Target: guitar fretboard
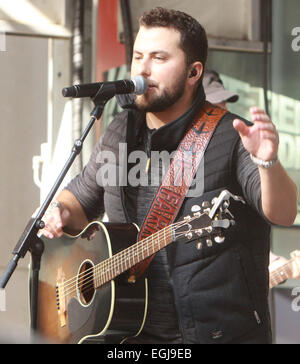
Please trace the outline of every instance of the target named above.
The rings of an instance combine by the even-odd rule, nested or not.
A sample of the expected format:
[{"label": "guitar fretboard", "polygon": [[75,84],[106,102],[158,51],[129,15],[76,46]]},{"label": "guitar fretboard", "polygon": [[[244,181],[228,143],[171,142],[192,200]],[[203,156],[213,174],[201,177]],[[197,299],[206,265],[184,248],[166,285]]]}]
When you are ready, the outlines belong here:
[{"label": "guitar fretboard", "polygon": [[95,266],[94,267],[94,287],[95,289],[103,285],[152,255],[165,247],[173,241],[173,224],[140,241],[124,250],[116,254]]}]

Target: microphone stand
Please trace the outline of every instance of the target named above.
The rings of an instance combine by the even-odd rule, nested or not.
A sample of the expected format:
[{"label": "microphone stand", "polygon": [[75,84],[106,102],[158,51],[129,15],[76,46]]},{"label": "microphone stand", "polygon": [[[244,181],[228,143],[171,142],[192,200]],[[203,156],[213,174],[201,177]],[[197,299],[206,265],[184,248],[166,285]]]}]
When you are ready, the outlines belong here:
[{"label": "microphone stand", "polygon": [[91,118],[82,135],[81,138],[75,141],[70,155],[62,170],[44,202],[40,208],[36,216],[31,218],[26,226],[26,227],[12,253],[14,255],[0,279],[0,289],[4,289],[16,268],[20,258],[24,258],[27,252],[30,251],[31,257],[32,275],[30,281],[30,303],[31,325],[31,332],[33,333],[37,330],[38,306],[38,290],[39,274],[41,259],[44,249],[44,243],[38,236],[38,231],[44,228],[45,224],[42,219],[49,205],[53,199],[64,178],[72,165],[75,159],[80,153],[82,149],[83,143],[96,120],[100,118],[102,114],[107,101],[115,95],[113,94],[103,94],[99,91],[93,99],[95,106],[91,114]]}]

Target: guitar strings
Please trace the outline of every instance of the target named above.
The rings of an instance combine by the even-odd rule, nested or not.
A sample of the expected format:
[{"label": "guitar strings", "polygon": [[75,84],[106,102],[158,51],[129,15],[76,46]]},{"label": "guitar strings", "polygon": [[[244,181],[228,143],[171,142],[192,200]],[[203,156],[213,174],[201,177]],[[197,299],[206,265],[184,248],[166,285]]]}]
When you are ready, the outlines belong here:
[{"label": "guitar strings", "polygon": [[[127,253],[131,253],[132,249],[136,256],[136,252],[142,250],[139,248],[143,248],[142,244],[143,245],[145,245],[150,242],[149,241],[151,238],[151,243],[155,235],[161,235],[163,231],[165,233],[163,230],[170,228],[172,226],[169,226],[157,232],[151,236],[144,239],[125,249],[102,262],[98,265],[91,268],[89,269],[91,270],[94,268],[96,268],[106,262],[110,265],[110,260],[114,259],[115,258],[120,258],[120,260],[122,260],[122,256],[126,256],[126,260],[131,258],[130,254],[128,255]],[[177,223],[173,225],[179,225],[182,223]],[[86,271],[81,274],[83,274],[88,271]],[[69,281],[73,279],[72,277]],[[77,277],[76,275],[75,280]],[[68,282],[67,280],[65,283]]]},{"label": "guitar strings", "polygon": [[[110,271],[114,270],[122,262],[128,263],[128,259],[130,264],[131,254],[130,248],[134,247],[132,246],[118,253],[112,257],[101,263],[87,270],[80,275],[85,275],[85,278],[80,280],[80,284],[86,286],[90,281],[94,282],[93,276],[97,276],[101,278],[105,278],[103,282],[100,282],[103,284],[112,279],[109,274],[109,270],[106,269],[111,267]],[[136,249],[132,248],[134,255],[131,256],[133,257],[139,253],[143,252],[148,249],[149,256],[149,248],[145,249],[144,246],[149,244],[150,238],[148,237],[143,240],[135,244]],[[67,288],[65,295],[71,294],[74,287],[74,285],[70,287],[70,283],[68,288],[66,284],[61,288]],[[155,234],[161,235],[163,231],[165,236],[164,228]],[[126,269],[123,268],[123,272],[130,268],[126,264]],[[77,276],[76,278],[76,282],[75,286],[77,286]],[[90,277],[93,279],[89,281]],[[100,278],[95,278],[95,280],[98,279]],[[140,244],[143,243],[143,246]],[[70,281],[74,279],[70,279]],[[135,265],[136,263],[132,264]],[[170,225],[169,228],[170,231]]]},{"label": "guitar strings", "polygon": [[[130,254],[132,250],[135,256],[142,251],[143,254],[147,250],[148,257],[149,256],[153,255],[149,253],[149,240],[151,240],[151,244],[153,249],[153,236],[158,235],[166,234],[166,230],[173,226],[177,226],[176,228],[183,226],[188,223],[184,221],[169,226],[163,229],[142,241],[135,244],[136,249],[130,249],[134,246],[132,246],[125,250],[120,252],[112,257],[101,263],[87,270],[80,274],[80,276],[86,276],[79,281],[87,286],[88,281],[91,277],[94,278],[93,273],[96,273],[97,279],[101,281],[97,288],[101,285],[114,278],[109,275],[109,268],[115,269],[115,267],[119,265],[120,262],[128,262],[133,266],[138,263],[134,262],[132,265],[130,262],[131,257]],[[65,288],[68,286],[69,291],[65,290],[65,295],[72,293],[72,289],[75,286],[71,287],[64,282],[61,288]],[[140,244],[146,242],[147,247],[146,249]],[[123,272],[129,269],[126,265],[126,269],[123,268]],[[183,232],[178,235],[183,235],[187,232]],[[106,268],[106,271],[101,270],[101,268]],[[127,260],[124,261],[124,255]],[[75,277],[76,281],[79,275]],[[168,233],[172,233],[172,231],[168,231]],[[117,271],[117,275],[121,274]],[[75,285],[77,287],[77,280]],[[73,281],[71,279],[67,281]],[[104,281],[101,279],[104,278]]]},{"label": "guitar strings", "polygon": [[[86,281],[83,285],[79,290],[76,288],[72,291],[80,294],[80,295],[84,295],[87,292],[91,292],[92,290],[94,295],[94,291],[102,285],[111,281],[114,277],[105,277],[105,280],[101,282],[101,285],[99,285],[95,289],[93,275],[90,280]],[[63,295],[62,299],[64,298],[71,293],[73,292],[71,291],[70,291]]]},{"label": "guitar strings", "polygon": [[[134,261],[133,265],[130,263],[131,255],[129,250],[129,256],[127,253],[125,262],[124,260],[124,252],[118,256],[112,256],[118,259],[113,260],[109,259],[105,265],[101,264],[94,267],[94,271],[96,278],[95,280],[100,280],[100,284],[95,287],[97,288],[113,278],[118,275],[131,268],[127,266],[128,260],[130,265],[133,266],[138,263]],[[140,253],[142,248],[142,254],[147,250],[147,256],[151,256],[155,251],[151,254],[149,251],[149,241],[151,238],[151,246],[153,250],[153,240],[152,238],[154,235],[144,240],[147,244],[146,248],[139,246],[135,245],[136,249],[132,251],[136,257],[137,253],[141,254]],[[120,269],[124,271],[117,270],[117,274],[110,275],[110,271],[114,270],[118,267],[120,262],[121,262],[126,264],[126,268]],[[170,230],[170,226],[158,232],[157,235],[166,234],[166,229]],[[86,274],[87,278],[82,280],[82,282],[88,283],[87,281],[91,275]],[[186,222],[177,223],[178,227],[186,225]],[[177,239],[181,235],[185,235],[186,231],[179,234],[177,233]],[[101,268],[106,268],[106,271],[101,270]],[[168,231],[168,235],[171,232],[173,231]],[[168,244],[172,242],[169,240]],[[69,291],[66,293],[69,294]],[[162,248],[160,247],[158,250]],[[103,267],[99,266],[102,265]],[[110,263],[113,262],[113,264]],[[157,245],[157,240],[156,243]]]},{"label": "guitar strings", "polygon": [[[88,269],[76,276],[66,281],[58,287],[63,290],[62,298],[63,298],[72,293],[77,291],[78,282],[85,290],[90,289],[90,287],[86,288],[88,284],[98,280],[100,283],[97,288],[108,281],[112,279],[109,273],[117,267],[124,264],[127,265],[125,270],[122,266],[123,272],[129,269],[131,267],[127,267],[128,262],[136,256],[147,251],[147,257],[152,255],[155,251],[151,254],[149,254],[149,245],[153,250],[153,239],[158,239],[162,235],[166,236],[166,229],[168,234],[167,238],[170,238],[172,234],[172,227],[177,229],[189,223],[185,221],[181,221],[164,228],[152,235],[107,259],[104,261]],[[187,232],[183,232],[178,235],[183,235]],[[131,266],[133,266],[138,263],[134,262]],[[117,275],[121,274],[122,273],[117,273]]]},{"label": "guitar strings", "polygon": [[[63,289],[69,288],[70,284],[72,284],[74,280],[75,280],[77,284],[77,280],[81,278],[83,276],[85,276],[89,278],[89,274],[93,273],[93,271],[101,270],[101,268],[105,269],[107,267],[111,265],[109,260],[113,258],[116,260],[116,264],[121,263],[123,258],[125,258],[126,259],[125,264],[129,259],[129,262],[131,257],[130,254],[130,248],[134,250],[139,252],[140,248],[136,249],[132,248],[134,246],[132,246],[118,253],[112,257],[109,258],[103,262],[86,270],[78,275],[66,281],[61,285]],[[137,243],[139,245],[145,241],[141,241]],[[102,274],[106,275],[106,271],[103,271]],[[144,239],[148,241],[148,238]],[[120,262],[117,261],[120,260]]]},{"label": "guitar strings", "polygon": [[[150,240],[153,241],[152,236],[147,238],[135,244],[134,249],[129,249],[133,247],[132,246],[118,253],[112,257],[101,263],[87,270],[80,274],[86,276],[87,278],[81,280],[81,284],[84,280],[86,285],[88,279],[89,279],[94,270],[96,274],[104,276],[105,280],[111,280],[111,278],[107,279],[108,274],[109,272],[101,270],[101,268],[110,268],[115,269],[122,261],[122,264],[128,262],[128,259],[130,264],[130,259],[138,254],[147,250],[150,257],[149,250],[149,244]],[[170,230],[171,225],[165,228],[154,234],[158,236],[166,233],[166,229]],[[123,268],[123,272],[130,268],[126,264],[126,269]],[[140,244],[143,243],[143,245],[147,245],[146,249]],[[131,250],[133,250],[134,255],[129,255],[131,254]],[[64,284],[62,288],[69,286]],[[68,290],[67,293],[68,294],[73,291]],[[178,223],[174,225],[180,225],[183,223]],[[133,265],[137,264],[135,261]],[[67,287],[69,288],[75,288],[74,287]],[[69,280],[70,282],[73,278]],[[77,277],[74,278],[77,280]],[[125,261],[124,259],[125,256]]]},{"label": "guitar strings", "polygon": [[[88,281],[86,285],[86,287],[85,285],[81,291],[80,289],[80,293],[84,293],[87,292],[92,289],[95,290],[93,283],[94,281],[93,279],[89,281]],[[102,284],[95,288],[99,288],[102,285],[112,280],[115,277],[109,277],[109,278],[105,280]],[[184,235],[184,233],[179,234],[182,235]],[[126,268],[125,272],[127,270]],[[137,264],[136,262],[135,264]]]},{"label": "guitar strings", "polygon": [[[83,287],[80,292],[83,293],[91,289],[92,287],[94,290],[94,277],[93,272],[89,272],[87,275],[86,272],[82,272],[87,276],[85,278],[80,281],[80,283],[83,283]],[[102,285],[111,280],[117,275],[122,274],[119,271],[115,276],[110,276],[107,271],[105,272],[101,272],[100,270],[100,276],[102,276],[101,281],[101,283],[95,288],[99,288]],[[64,293],[62,298],[67,296],[68,295],[73,292],[77,292],[77,283],[76,281],[75,287],[69,287],[69,290],[65,292]],[[115,264],[109,264],[111,265],[113,269],[116,264],[118,264],[118,260]],[[185,235],[185,232],[181,232],[183,233],[178,234],[177,238],[181,235]],[[128,267],[122,271],[125,271],[129,269]],[[134,262],[132,266],[138,263]],[[149,256],[153,254],[148,254]],[[102,279],[104,276],[104,280]],[[95,272],[97,273],[95,269]]]},{"label": "guitar strings", "polygon": [[[111,264],[110,270],[107,272],[100,272],[100,284],[98,284],[96,288],[98,288],[102,285],[110,281],[116,276],[120,275],[120,269],[118,269],[118,272],[114,272],[116,266],[117,268],[119,264],[118,259],[117,260],[114,264]],[[92,279],[86,281],[80,292],[83,293],[90,290],[91,288],[95,288],[92,283],[97,280],[97,278],[93,279],[93,276]],[[121,269],[122,273],[131,268],[126,265],[126,268]],[[95,269],[95,276],[99,275],[99,271],[98,273]],[[138,263],[134,262],[133,264],[130,264],[130,266],[133,266]],[[149,257],[150,256],[154,253],[150,254],[148,250]],[[140,254],[141,250],[139,247],[139,252]],[[149,249],[145,248],[143,251],[147,250]],[[170,233],[168,233],[170,238],[171,237]],[[149,243],[149,241],[147,238],[147,243]],[[169,243],[171,242],[170,240]]]}]

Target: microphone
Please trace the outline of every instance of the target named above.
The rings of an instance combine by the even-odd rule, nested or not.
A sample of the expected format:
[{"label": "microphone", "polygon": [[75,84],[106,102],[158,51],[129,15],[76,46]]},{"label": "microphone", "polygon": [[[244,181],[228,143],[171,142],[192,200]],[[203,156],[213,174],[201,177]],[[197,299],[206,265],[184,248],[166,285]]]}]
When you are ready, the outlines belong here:
[{"label": "microphone", "polygon": [[131,80],[120,80],[108,82],[101,82],[85,84],[74,85],[70,87],[63,88],[62,93],[63,97],[69,97],[78,98],[87,97],[96,98],[94,97],[99,96],[105,99],[109,99],[115,95],[122,94],[129,94],[133,93],[139,95],[144,94],[147,88],[147,82],[144,77],[139,75],[135,77]]}]

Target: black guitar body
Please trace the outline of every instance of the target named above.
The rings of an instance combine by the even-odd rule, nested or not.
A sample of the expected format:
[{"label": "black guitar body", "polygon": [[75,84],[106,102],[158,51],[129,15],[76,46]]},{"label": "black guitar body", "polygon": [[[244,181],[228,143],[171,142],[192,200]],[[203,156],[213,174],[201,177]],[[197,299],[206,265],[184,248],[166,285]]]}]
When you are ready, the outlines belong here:
[{"label": "black guitar body", "polygon": [[[61,239],[53,240],[44,239],[45,249],[42,258],[39,282],[38,327],[39,333],[52,341],[64,343],[119,343],[131,336],[137,336],[142,329],[145,321],[147,309],[147,280],[142,278],[133,283],[128,283],[128,273],[124,273],[95,289],[97,285],[97,271],[96,266],[136,242],[138,231],[134,224],[120,224],[93,222],[78,236],[65,236]],[[97,229],[95,237],[90,241],[81,237],[89,234],[89,231]]]}]

